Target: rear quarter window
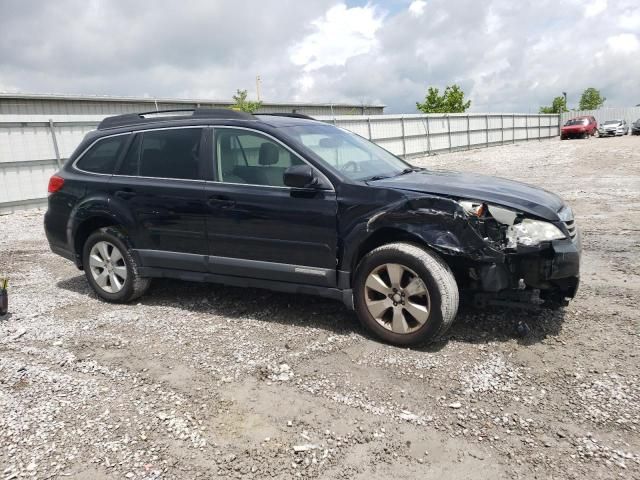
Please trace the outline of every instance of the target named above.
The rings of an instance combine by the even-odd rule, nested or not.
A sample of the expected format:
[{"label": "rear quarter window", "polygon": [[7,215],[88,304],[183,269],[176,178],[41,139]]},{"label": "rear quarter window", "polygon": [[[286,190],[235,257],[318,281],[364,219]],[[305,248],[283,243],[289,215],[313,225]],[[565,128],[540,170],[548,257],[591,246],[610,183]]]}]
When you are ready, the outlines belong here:
[{"label": "rear quarter window", "polygon": [[107,138],[100,140],[84,154],[76,164],[76,168],[87,172],[103,174],[113,174],[118,157],[129,135],[120,135],[113,137]]}]

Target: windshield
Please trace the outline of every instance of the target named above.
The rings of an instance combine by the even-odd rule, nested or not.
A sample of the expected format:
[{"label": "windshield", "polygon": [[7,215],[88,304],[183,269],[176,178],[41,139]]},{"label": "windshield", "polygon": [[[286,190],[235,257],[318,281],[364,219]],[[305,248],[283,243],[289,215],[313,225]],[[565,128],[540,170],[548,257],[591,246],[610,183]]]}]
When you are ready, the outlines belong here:
[{"label": "windshield", "polygon": [[578,125],[587,125],[588,123],[588,119],[569,119],[565,124],[565,126]]},{"label": "windshield", "polygon": [[609,120],[604,122],[604,125],[613,125],[621,123],[621,121],[619,120]]},{"label": "windshield", "polygon": [[399,175],[412,167],[392,154],[373,143],[351,132],[329,125],[307,124],[308,125],[282,127],[281,130],[297,142],[312,151],[328,164],[353,180],[364,180],[389,177]]}]

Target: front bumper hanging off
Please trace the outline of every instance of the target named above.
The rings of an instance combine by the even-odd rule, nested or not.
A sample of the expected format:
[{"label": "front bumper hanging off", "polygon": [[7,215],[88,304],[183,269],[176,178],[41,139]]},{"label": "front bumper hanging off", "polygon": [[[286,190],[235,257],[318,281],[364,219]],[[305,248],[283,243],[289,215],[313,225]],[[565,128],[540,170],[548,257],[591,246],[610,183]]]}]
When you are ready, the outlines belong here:
[{"label": "front bumper hanging off", "polygon": [[541,298],[553,298],[559,301],[574,297],[578,290],[580,274],[581,242],[580,232],[578,230],[574,238],[548,242],[545,246],[531,247],[519,247],[517,252],[506,255],[504,261],[483,265],[477,270],[482,292],[495,294],[506,291],[529,290],[535,289],[540,291]]}]

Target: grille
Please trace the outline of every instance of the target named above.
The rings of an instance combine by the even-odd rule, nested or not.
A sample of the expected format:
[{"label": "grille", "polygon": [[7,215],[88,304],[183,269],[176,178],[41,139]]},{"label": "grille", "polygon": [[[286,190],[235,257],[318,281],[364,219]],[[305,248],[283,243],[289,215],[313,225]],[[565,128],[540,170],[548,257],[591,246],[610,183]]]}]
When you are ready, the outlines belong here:
[{"label": "grille", "polygon": [[573,212],[569,206],[565,206],[557,213],[565,225],[569,233],[571,239],[574,240],[577,234],[577,229]]},{"label": "grille", "polygon": [[570,235],[571,239],[574,239],[576,235],[576,227],[574,219],[566,221],[564,223],[568,230]]}]

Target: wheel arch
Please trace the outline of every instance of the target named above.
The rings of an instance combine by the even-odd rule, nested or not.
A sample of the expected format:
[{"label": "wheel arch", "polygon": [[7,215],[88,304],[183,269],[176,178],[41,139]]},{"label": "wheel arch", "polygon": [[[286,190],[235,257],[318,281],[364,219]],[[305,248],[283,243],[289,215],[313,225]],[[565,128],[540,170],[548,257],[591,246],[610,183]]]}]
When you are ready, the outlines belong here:
[{"label": "wheel arch", "polygon": [[381,227],[369,235],[360,245],[353,256],[350,263],[351,281],[353,279],[355,272],[362,259],[369,253],[380,246],[397,242],[403,242],[413,244],[427,250],[440,256],[446,261],[446,257],[422,238],[419,234],[397,227]]},{"label": "wheel arch", "polygon": [[67,226],[67,236],[68,242],[75,257],[75,262],[78,267],[82,269],[82,250],[87,239],[91,233],[101,228],[110,227],[117,227],[126,233],[135,224],[134,220],[129,211],[117,202],[112,201],[108,196],[96,195],[87,198],[74,207],[69,217],[69,222]]}]

